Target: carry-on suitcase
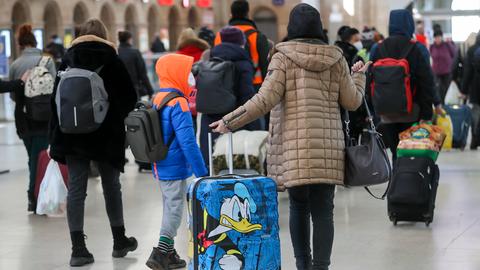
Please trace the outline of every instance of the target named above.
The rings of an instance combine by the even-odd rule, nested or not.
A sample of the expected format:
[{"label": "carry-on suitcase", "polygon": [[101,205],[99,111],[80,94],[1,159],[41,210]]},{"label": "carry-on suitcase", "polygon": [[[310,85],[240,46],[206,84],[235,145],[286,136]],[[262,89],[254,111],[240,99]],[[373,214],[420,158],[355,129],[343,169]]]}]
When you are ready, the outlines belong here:
[{"label": "carry-on suitcase", "polygon": [[[38,196],[40,188],[41,183],[45,175],[47,167],[51,159],[48,150],[44,150],[39,153],[37,164],[37,167],[35,181],[35,187],[34,194],[36,201],[38,198]],[[66,165],[58,163],[64,182],[67,187],[68,187],[68,170]]]},{"label": "carry-on suitcase", "polygon": [[[223,269],[274,270],[281,269],[281,264],[276,184],[272,179],[263,176],[230,174],[219,176],[215,176],[198,178],[189,186],[187,198],[188,202],[190,239],[189,244],[190,270],[219,270]],[[209,134],[210,172],[213,172],[211,133]],[[229,152],[229,171],[233,172],[232,150]],[[232,140],[230,135],[230,147]]]},{"label": "carry-on suitcase", "polygon": [[433,220],[436,197],[440,174],[439,168],[431,158],[425,157],[402,157],[397,159],[394,168],[394,175],[387,198],[388,204],[388,216],[395,226],[400,221],[424,222],[428,227]]},{"label": "carry-on suitcase", "polygon": [[450,117],[452,121],[453,127],[453,145],[452,143],[453,148],[458,148],[463,150],[467,144],[467,140],[469,131],[472,124],[472,113],[470,108],[466,105],[454,105],[450,106],[446,106],[444,108]]}]

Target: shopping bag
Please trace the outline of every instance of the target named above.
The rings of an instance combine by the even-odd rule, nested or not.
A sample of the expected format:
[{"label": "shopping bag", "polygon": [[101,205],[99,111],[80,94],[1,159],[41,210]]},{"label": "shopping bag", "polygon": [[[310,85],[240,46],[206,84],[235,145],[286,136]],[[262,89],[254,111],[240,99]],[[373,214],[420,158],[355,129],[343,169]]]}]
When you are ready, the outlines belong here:
[{"label": "shopping bag", "polygon": [[463,100],[458,96],[460,96],[460,92],[458,87],[456,83],[453,81],[452,81],[447,91],[447,93],[445,99],[445,104],[450,105],[456,105],[463,104]]},{"label": "shopping bag", "polygon": [[400,140],[397,149],[397,157],[426,157],[430,158],[434,161],[436,161],[443,144],[446,137],[445,131],[441,127],[434,125],[430,122],[426,123],[415,124],[410,128],[399,134]]},{"label": "shopping bag", "polygon": [[450,150],[452,149],[453,139],[453,125],[451,119],[449,115],[445,113],[446,114],[440,115],[438,115],[437,118],[436,122],[437,126],[441,127],[446,135],[442,148],[442,150]]},{"label": "shopping bag", "polygon": [[40,190],[37,203],[37,207],[36,212],[38,215],[61,216],[66,212],[67,189],[64,183],[63,178],[58,164],[55,160],[50,160],[46,170],[45,175],[40,186]]}]

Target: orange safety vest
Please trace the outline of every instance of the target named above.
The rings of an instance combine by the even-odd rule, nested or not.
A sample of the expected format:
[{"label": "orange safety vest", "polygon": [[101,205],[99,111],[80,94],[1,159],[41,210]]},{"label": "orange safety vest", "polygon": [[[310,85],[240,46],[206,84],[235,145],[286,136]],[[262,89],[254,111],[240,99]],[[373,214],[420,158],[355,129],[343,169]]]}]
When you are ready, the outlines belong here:
[{"label": "orange safety vest", "polygon": [[[259,85],[263,83],[263,79],[260,66],[259,68],[259,54],[257,48],[258,31],[254,27],[250,25],[235,25],[234,27],[242,31],[245,35],[247,39],[247,43],[249,44],[249,53],[255,69],[255,72],[253,80],[253,85]],[[214,44],[215,46],[221,44],[221,38],[220,33],[217,33]]]}]

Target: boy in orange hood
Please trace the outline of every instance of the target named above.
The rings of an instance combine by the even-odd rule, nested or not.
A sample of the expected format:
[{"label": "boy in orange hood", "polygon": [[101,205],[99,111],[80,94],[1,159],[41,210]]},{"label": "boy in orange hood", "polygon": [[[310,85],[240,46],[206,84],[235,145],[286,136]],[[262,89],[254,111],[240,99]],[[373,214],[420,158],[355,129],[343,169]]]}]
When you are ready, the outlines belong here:
[{"label": "boy in orange hood", "polygon": [[179,93],[179,97],[173,99],[164,107],[159,109],[164,142],[169,142],[169,149],[166,159],[153,163],[152,168],[153,175],[159,182],[163,197],[163,216],[158,247],[153,248],[151,255],[146,264],[150,269],[162,270],[182,268],[186,266],[186,262],[179,257],[174,248],[174,239],[180,226],[184,208],[184,202],[186,186],[186,181],[193,173],[198,177],[206,176],[208,172],[196,141],[191,114],[185,97],[190,95],[191,87],[195,84],[191,70],[193,63],[193,57],[177,54],[170,54],[160,58],[156,64],[156,70],[160,83],[160,90],[154,99],[154,106],[158,107],[166,96],[173,92]]}]

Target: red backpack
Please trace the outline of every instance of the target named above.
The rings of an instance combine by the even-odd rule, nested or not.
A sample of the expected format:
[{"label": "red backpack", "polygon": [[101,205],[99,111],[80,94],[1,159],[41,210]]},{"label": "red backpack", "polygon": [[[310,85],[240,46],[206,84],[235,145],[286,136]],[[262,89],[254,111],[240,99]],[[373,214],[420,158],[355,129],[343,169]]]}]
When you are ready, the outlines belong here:
[{"label": "red backpack", "polygon": [[371,93],[373,105],[377,114],[382,115],[393,115],[410,114],[413,109],[413,98],[415,94],[411,84],[410,66],[407,57],[416,45],[414,42],[411,42],[399,59],[390,58],[387,51],[384,43],[380,44],[378,48],[379,52],[379,59],[373,64],[372,73]]}]

